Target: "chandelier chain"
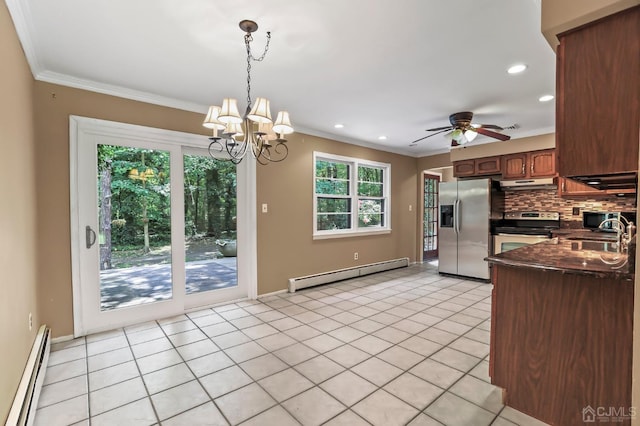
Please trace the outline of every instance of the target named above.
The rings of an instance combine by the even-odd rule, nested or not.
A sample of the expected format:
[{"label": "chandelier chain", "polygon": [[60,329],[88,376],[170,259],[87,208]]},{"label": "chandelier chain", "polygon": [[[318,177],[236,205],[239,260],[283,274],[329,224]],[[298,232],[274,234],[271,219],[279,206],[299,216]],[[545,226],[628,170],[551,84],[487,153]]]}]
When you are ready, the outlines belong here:
[{"label": "chandelier chain", "polygon": [[[258,164],[265,165],[272,162],[280,162],[287,158],[288,154],[287,142],[283,135],[293,132],[289,119],[288,112],[279,112],[276,123],[270,120],[269,102],[266,98],[266,112],[263,104],[252,116],[251,81],[252,61],[262,61],[268,53],[271,37],[271,33],[267,31],[267,38],[264,50],[259,57],[254,56],[251,51],[252,33],[258,29],[256,22],[248,20],[240,21],[240,27],[245,33],[244,39],[247,55],[247,107],[244,117],[238,117],[236,99],[225,98],[222,108],[214,106],[211,107],[205,123],[205,127],[213,128],[213,137],[210,136],[209,153],[213,159],[230,161],[237,166],[247,155],[253,156]],[[216,118],[222,109],[226,112],[225,117],[229,118],[233,117],[242,119],[242,123],[227,123],[221,136],[218,136],[219,127],[215,127],[216,123],[221,124]],[[261,127],[261,123],[266,118],[271,126],[278,124],[279,130]],[[243,130],[238,130],[235,126],[241,124]],[[211,114],[212,121],[208,121]],[[256,122],[252,119],[257,117]]]},{"label": "chandelier chain", "polygon": [[253,40],[251,33],[248,33],[244,36],[247,55],[247,110],[250,110],[252,106],[252,102],[250,93],[251,89],[251,60],[259,62],[265,58],[268,51],[271,37],[271,33],[267,31],[267,41],[262,55],[256,58],[252,55],[251,50],[250,44]]}]

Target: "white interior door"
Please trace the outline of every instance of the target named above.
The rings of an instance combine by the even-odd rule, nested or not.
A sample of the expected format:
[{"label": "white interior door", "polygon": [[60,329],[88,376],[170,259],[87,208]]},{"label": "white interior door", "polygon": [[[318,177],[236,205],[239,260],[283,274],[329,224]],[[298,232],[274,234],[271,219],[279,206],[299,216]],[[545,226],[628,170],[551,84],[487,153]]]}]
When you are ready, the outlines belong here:
[{"label": "white interior door", "polygon": [[[77,336],[140,322],[179,314],[189,309],[242,298],[256,294],[255,261],[255,233],[248,232],[256,215],[236,214],[248,206],[255,206],[255,190],[248,178],[252,170],[250,165],[239,167],[211,160],[200,136],[76,117],[71,117],[71,184],[73,288],[74,292],[74,332]],[[209,191],[209,199],[223,199],[225,203],[206,202]],[[245,268],[240,274],[239,264]]]}]

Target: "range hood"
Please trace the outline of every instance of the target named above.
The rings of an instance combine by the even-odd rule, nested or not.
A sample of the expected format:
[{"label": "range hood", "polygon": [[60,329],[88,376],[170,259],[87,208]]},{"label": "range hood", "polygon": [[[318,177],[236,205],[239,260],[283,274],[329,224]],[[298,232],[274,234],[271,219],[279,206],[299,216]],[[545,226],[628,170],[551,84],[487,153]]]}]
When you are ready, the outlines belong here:
[{"label": "range hood", "polygon": [[627,173],[611,174],[583,176],[570,176],[571,179],[584,183],[600,190],[614,190],[636,189],[637,185],[637,174],[632,172]]},{"label": "range hood", "polygon": [[557,185],[554,178],[550,177],[550,178],[525,179],[511,180],[504,180],[500,181],[500,185],[503,190],[522,190],[545,189],[556,189]]}]

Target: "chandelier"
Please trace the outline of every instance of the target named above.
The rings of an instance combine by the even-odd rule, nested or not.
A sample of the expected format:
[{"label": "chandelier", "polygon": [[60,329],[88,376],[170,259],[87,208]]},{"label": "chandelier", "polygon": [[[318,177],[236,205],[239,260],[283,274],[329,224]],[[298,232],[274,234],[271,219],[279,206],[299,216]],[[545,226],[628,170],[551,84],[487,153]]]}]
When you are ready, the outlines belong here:
[{"label": "chandelier", "polygon": [[271,35],[267,31],[267,41],[262,55],[258,57],[253,57],[250,44],[253,40],[252,33],[258,29],[258,25],[254,21],[244,20],[239,23],[239,27],[245,32],[244,38],[247,54],[247,105],[244,117],[239,114],[237,100],[232,98],[224,98],[222,106],[211,106],[203,123],[204,127],[212,129],[214,135],[210,137],[209,152],[212,158],[219,159],[222,152],[222,159],[230,161],[235,164],[239,164],[249,152],[261,164],[283,161],[288,155],[288,149],[284,135],[294,133],[287,110],[278,112],[275,123],[272,119],[270,109],[270,101],[265,98],[258,97],[253,104],[251,97],[251,61],[263,61],[268,51]]}]

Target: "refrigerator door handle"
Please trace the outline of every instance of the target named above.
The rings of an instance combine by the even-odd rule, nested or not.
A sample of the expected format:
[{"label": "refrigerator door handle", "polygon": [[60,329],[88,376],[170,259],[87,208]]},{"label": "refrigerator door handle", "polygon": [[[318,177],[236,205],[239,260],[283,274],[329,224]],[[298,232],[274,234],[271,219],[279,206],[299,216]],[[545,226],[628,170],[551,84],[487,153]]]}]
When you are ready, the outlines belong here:
[{"label": "refrigerator door handle", "polygon": [[458,198],[455,202],[454,207],[454,229],[457,235],[458,234],[460,233],[460,202],[461,202]]}]

